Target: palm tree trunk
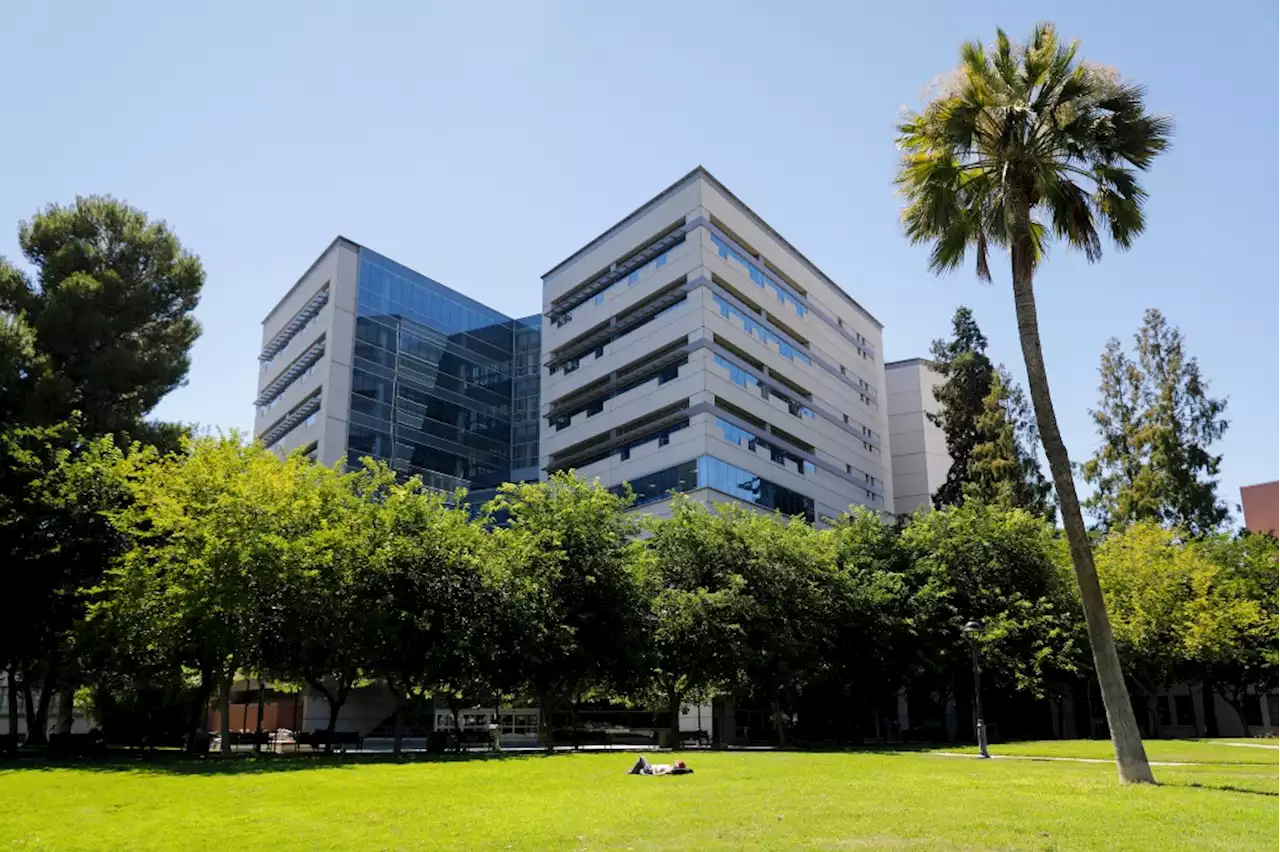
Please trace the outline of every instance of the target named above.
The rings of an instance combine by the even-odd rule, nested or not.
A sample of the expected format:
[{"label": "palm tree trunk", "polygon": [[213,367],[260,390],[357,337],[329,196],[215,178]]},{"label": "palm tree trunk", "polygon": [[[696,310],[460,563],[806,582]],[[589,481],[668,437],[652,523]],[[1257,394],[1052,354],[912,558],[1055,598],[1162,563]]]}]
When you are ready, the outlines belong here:
[{"label": "palm tree trunk", "polygon": [[1078,500],[1068,455],[1057,424],[1042,353],[1033,285],[1034,255],[1029,234],[1024,233],[1012,245],[1014,301],[1020,337],[1037,424],[1056,490],[1070,553],[1078,584],[1094,661],[1121,782],[1155,783],[1142,742],[1127,689]]}]

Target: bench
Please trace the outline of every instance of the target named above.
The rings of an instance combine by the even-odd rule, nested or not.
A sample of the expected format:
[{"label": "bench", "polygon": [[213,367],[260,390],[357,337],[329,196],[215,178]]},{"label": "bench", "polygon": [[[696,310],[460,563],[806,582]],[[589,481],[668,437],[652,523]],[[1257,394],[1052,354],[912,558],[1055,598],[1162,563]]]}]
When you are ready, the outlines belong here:
[{"label": "bench", "polygon": [[357,731],[335,731],[331,734],[325,730],[315,730],[308,732],[299,732],[295,737],[295,744],[299,749],[304,745],[310,746],[314,752],[331,745],[336,748],[344,749],[348,746],[353,746],[362,751],[363,739]]},{"label": "bench", "polygon": [[15,754],[25,740],[25,734],[9,733],[0,735],[0,754]]},{"label": "bench", "polygon": [[686,732],[681,732],[681,744],[693,742],[697,747],[705,747],[709,748],[711,744],[711,738],[708,732],[701,730]]},{"label": "bench", "polygon": [[106,740],[102,733],[96,730],[92,730],[86,733],[54,733],[49,735],[46,748],[46,754],[53,756],[96,756],[106,753]]}]

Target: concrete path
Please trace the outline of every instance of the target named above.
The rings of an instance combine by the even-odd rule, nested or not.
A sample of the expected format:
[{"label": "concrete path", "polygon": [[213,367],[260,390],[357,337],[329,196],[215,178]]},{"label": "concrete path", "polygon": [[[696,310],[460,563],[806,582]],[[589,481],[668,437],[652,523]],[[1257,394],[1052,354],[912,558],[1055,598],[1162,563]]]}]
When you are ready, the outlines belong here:
[{"label": "concrete path", "polygon": [[[1114,759],[1084,758],[1053,756],[1004,755],[992,755],[990,759],[1065,762],[1100,764],[1115,764]],[[926,752],[926,754],[948,757],[981,759],[979,755],[975,754],[950,752]],[[1195,763],[1181,762],[1148,761],[1151,766],[1179,767],[1200,765]]]},{"label": "concrete path", "polygon": [[1218,743],[1216,744],[1234,747],[1256,748],[1274,750],[1280,750],[1280,745],[1245,743]]}]

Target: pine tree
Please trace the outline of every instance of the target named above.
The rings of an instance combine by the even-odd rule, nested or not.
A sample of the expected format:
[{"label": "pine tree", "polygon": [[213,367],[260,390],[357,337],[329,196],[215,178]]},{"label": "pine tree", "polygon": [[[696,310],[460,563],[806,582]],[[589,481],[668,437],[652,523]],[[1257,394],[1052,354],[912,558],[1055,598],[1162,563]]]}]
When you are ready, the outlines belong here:
[{"label": "pine tree", "polygon": [[1168,323],[1157,309],[1147,310],[1131,357],[1116,339],[1109,340],[1101,358],[1100,406],[1091,412],[1102,442],[1093,456],[1083,467],[1084,478],[1097,489],[1086,504],[1103,530],[1145,520],[1184,528],[1195,534],[1207,534],[1221,527],[1227,516],[1227,506],[1217,497],[1217,477],[1222,456],[1211,454],[1210,445],[1223,436],[1229,424],[1223,417],[1227,400],[1212,398],[1196,359],[1186,354],[1184,333]]},{"label": "pine tree", "polygon": [[934,495],[935,508],[958,505],[971,498],[1011,508],[1023,508],[1040,517],[1054,518],[1052,491],[1041,471],[1035,449],[1038,439],[1025,396],[1004,367],[995,367],[986,354],[987,342],[969,309],[962,306],[953,315],[953,339],[934,341],[932,348],[936,370],[946,379],[933,391],[940,406],[938,413],[928,417],[943,430],[952,464],[946,479]]},{"label": "pine tree", "polygon": [[966,482],[962,485],[964,497],[1007,508],[1022,508],[1051,522],[1055,514],[1051,487],[1040,468],[1034,449],[1037,438],[1024,394],[1002,365],[996,372],[976,425],[977,440],[971,452]]},{"label": "pine tree", "polygon": [[990,392],[994,371],[992,363],[986,354],[987,340],[978,326],[970,309],[963,306],[957,308],[952,320],[952,340],[935,339],[931,348],[936,370],[945,380],[934,389],[934,396],[940,406],[938,414],[929,414],[929,419],[943,431],[952,463],[946,479],[933,496],[934,507],[939,508],[959,504],[964,500],[963,486],[968,477],[971,454],[978,441],[977,424],[982,414],[984,400]]}]

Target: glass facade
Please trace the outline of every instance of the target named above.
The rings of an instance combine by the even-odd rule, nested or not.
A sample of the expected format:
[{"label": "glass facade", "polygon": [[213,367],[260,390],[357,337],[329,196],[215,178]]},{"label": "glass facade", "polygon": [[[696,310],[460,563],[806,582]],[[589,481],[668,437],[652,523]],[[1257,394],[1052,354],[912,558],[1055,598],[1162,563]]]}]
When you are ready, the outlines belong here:
[{"label": "glass facade", "polygon": [[421,475],[428,486],[447,490],[462,487],[472,491],[490,489],[510,479],[537,479],[538,447],[540,316],[514,320],[364,247],[360,256],[347,463],[356,464],[364,455],[382,459],[404,475]]},{"label": "glass facade", "polygon": [[[702,456],[694,460],[632,480],[629,484],[635,495],[635,505],[643,505],[665,499],[671,491],[683,492],[701,488],[709,488],[749,503],[792,516],[800,516],[810,523],[815,521],[815,505],[813,499],[768,481],[750,472],[711,456]],[[612,489],[620,495],[625,490],[622,485]]]}]

